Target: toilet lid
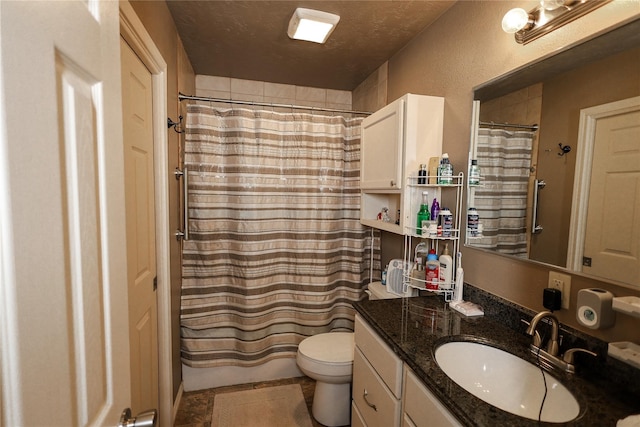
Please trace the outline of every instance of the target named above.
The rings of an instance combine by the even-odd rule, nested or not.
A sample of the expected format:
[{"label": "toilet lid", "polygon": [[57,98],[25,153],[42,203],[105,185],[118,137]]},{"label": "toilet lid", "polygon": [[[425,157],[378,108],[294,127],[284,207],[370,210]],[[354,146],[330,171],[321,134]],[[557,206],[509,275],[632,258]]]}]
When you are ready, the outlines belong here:
[{"label": "toilet lid", "polygon": [[354,344],[354,334],[351,332],[333,332],[331,333],[325,333],[312,336],[305,339],[299,344],[298,351],[304,355],[312,359],[319,360],[330,363],[349,363],[353,362]]}]

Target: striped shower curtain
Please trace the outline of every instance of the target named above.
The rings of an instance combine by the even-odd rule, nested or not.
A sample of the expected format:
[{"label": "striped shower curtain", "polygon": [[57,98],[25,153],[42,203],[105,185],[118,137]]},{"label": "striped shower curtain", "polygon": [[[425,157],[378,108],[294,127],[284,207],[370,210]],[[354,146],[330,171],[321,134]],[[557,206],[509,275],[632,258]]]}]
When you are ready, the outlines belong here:
[{"label": "striped shower curtain", "polygon": [[[299,342],[307,336],[334,330],[352,330],[354,315],[352,303],[363,298],[363,288],[369,281],[371,244],[379,245],[379,238],[359,224],[359,198],[360,118],[232,108],[222,109],[207,105],[188,105],[186,122],[185,165],[189,168],[190,240],[184,242],[181,311],[182,361],[191,367],[254,366],[278,358],[295,356]],[[375,250],[374,263],[379,271],[379,249]]]},{"label": "striped shower curtain", "polygon": [[510,131],[502,129],[490,129],[482,128],[478,130],[477,149],[477,159],[482,175],[482,185],[476,189],[474,203],[484,228],[482,238],[474,239],[474,246],[483,247],[507,254],[523,257],[528,257],[526,226],[527,194],[531,162],[532,145],[535,132],[527,131]]}]

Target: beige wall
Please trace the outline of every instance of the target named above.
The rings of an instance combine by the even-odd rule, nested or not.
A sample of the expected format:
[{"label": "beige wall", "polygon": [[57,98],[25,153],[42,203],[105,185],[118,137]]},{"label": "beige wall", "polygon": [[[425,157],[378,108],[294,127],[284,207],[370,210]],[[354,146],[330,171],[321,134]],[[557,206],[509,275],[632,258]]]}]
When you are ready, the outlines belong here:
[{"label": "beige wall", "polygon": [[[167,116],[176,121],[181,113],[178,98],[178,91],[190,92],[194,90],[195,78],[194,74],[176,30],[173,20],[165,3],[157,1],[130,1],[132,6],[156,45],[167,65]],[[179,317],[181,282],[181,250],[180,243],[175,239],[171,239],[170,255],[171,281],[172,368],[173,384],[173,397],[176,398],[181,382],[180,333]],[[172,234],[180,228],[178,183],[174,176],[174,170],[180,166],[180,141],[179,134],[170,130],[168,134],[168,161],[167,180],[169,180],[169,211],[170,229],[165,232]]]},{"label": "beige wall", "polygon": [[[444,138],[444,151],[449,153],[455,170],[465,170],[467,163],[473,93],[474,87],[514,70],[630,19],[640,17],[637,1],[615,1],[548,35],[524,46],[516,43],[514,38],[501,30],[500,23],[503,15],[512,7],[522,7],[528,10],[536,6],[536,1],[517,2],[505,1],[462,1],[457,3],[435,23],[418,36],[400,52],[389,60],[388,81],[388,101],[392,101],[406,93],[426,94],[445,97]],[[547,285],[549,268],[491,254],[463,247],[463,264],[467,281],[499,296],[535,310],[542,310],[542,291]],[[638,341],[638,319],[619,314],[615,327],[604,331],[594,331],[578,326],[575,316],[576,295],[579,289],[589,287],[602,287],[610,290],[616,295],[640,295],[640,291],[609,285],[574,275],[571,288],[571,310],[562,310],[557,314],[562,322],[609,341],[629,340]]]}]

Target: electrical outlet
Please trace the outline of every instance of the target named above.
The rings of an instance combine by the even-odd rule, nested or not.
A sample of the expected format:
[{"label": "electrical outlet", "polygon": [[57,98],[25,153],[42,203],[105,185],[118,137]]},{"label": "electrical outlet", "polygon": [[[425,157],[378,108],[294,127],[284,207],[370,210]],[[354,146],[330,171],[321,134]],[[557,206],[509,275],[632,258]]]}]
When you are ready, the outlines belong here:
[{"label": "electrical outlet", "polygon": [[554,288],[560,290],[562,294],[562,309],[569,309],[570,294],[571,282],[571,276],[566,274],[550,271],[549,274],[548,284],[548,288]]}]

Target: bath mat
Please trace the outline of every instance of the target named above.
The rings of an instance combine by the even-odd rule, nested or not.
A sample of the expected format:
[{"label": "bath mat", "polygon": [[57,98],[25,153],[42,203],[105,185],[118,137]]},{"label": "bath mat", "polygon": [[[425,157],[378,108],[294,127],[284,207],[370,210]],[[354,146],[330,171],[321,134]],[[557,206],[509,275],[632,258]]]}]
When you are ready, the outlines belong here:
[{"label": "bath mat", "polygon": [[286,385],[219,394],[215,394],[211,426],[218,427],[312,427],[310,416],[299,384]]}]

